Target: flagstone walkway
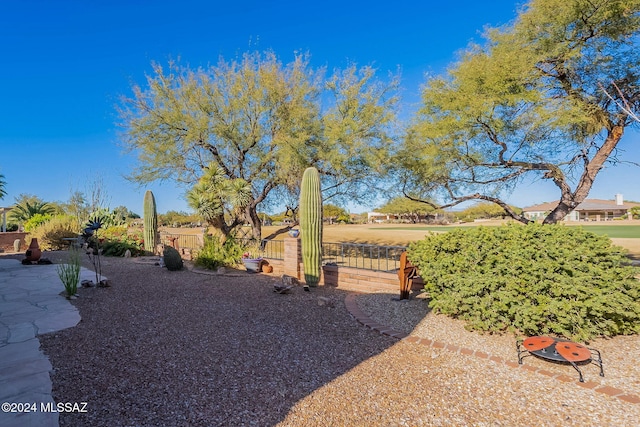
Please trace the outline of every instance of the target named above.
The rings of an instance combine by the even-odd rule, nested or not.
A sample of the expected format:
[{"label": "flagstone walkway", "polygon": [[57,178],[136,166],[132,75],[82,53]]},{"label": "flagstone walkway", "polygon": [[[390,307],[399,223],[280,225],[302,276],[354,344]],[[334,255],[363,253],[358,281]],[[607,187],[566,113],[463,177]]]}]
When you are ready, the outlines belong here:
[{"label": "flagstone walkway", "polygon": [[[58,276],[55,265],[23,265],[16,259],[0,259],[0,405],[0,427],[58,426],[58,413],[53,411],[56,404],[51,395],[52,386],[49,374],[52,367],[47,357],[42,353],[37,335],[56,331],[75,326],[81,320],[78,310],[59,294],[65,290]],[[80,278],[95,281],[95,273],[82,267]]]}]

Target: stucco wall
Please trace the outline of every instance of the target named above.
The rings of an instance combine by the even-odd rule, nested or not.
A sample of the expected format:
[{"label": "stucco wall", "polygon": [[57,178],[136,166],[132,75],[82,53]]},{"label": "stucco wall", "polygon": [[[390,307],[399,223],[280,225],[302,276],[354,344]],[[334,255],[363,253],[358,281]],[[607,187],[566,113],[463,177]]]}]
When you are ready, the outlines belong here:
[{"label": "stucco wall", "polygon": [[25,236],[29,233],[21,232],[0,232],[0,250],[4,252],[14,252],[14,242],[17,238],[21,240],[21,248],[20,252],[26,251],[28,245],[25,241]]}]

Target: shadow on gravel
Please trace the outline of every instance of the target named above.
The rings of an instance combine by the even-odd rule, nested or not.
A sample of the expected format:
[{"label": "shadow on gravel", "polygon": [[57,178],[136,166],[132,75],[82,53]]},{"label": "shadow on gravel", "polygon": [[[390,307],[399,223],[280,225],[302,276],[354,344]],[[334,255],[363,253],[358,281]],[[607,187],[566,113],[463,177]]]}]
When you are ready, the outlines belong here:
[{"label": "shadow on gravel", "polygon": [[345,293],[334,288],[316,288],[308,293],[297,287],[292,294],[283,295],[273,292],[274,278],[248,274],[237,277],[203,275],[188,271],[170,272],[155,266],[134,264],[131,260],[105,258],[102,271],[112,284],[110,288],[80,289],[80,298],[74,302],[83,318],[77,327],[40,337],[43,351],[50,357],[53,367],[53,395],[56,402],[87,402],[87,413],[60,413],[60,426],[209,426],[274,425],[283,420],[294,405],[314,391],[397,342],[357,323],[344,308]]}]

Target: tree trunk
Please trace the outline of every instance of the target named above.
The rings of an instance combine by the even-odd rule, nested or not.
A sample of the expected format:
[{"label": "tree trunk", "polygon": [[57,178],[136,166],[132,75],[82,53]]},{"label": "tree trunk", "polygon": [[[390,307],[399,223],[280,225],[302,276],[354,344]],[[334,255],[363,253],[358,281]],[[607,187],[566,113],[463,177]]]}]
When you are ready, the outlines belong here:
[{"label": "tree trunk", "polygon": [[218,235],[221,244],[224,244],[231,234],[232,228],[227,224],[225,220],[224,215],[219,215],[218,217],[212,218],[207,223],[216,230],[216,235]]},{"label": "tree trunk", "polygon": [[281,234],[283,234],[287,232],[292,229],[296,226],[299,225],[299,221],[293,221],[295,222],[290,225],[289,225],[277,230],[264,238],[263,240],[270,240],[276,237]]},{"label": "tree trunk", "polygon": [[250,223],[252,231],[252,238],[259,241],[261,240],[261,221],[258,214],[257,210],[257,206],[250,204],[245,210],[245,216],[246,220]]},{"label": "tree trunk", "polygon": [[615,125],[609,130],[605,141],[590,161],[586,162],[583,173],[574,192],[567,190],[563,190],[559,203],[543,221],[544,224],[554,224],[560,221],[564,218],[581,203],[585,200],[589,193],[597,175],[615,148],[622,137],[624,132],[624,125]]}]

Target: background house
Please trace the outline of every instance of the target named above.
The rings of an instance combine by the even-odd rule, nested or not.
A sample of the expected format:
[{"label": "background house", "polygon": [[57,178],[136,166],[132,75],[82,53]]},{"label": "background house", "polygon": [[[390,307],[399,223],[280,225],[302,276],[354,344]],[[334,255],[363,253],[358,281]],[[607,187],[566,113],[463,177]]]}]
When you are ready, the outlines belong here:
[{"label": "background house", "polygon": [[[630,209],[634,207],[640,206],[640,203],[624,202],[622,194],[616,194],[614,200],[591,199],[587,199],[579,205],[564,218],[565,221],[607,221],[626,216],[631,219]],[[524,208],[523,211],[525,217],[532,220],[544,219],[557,205],[559,201],[555,201],[536,205]]]}]

